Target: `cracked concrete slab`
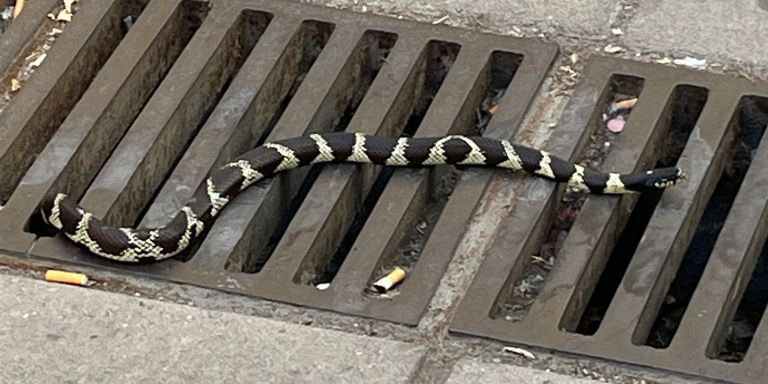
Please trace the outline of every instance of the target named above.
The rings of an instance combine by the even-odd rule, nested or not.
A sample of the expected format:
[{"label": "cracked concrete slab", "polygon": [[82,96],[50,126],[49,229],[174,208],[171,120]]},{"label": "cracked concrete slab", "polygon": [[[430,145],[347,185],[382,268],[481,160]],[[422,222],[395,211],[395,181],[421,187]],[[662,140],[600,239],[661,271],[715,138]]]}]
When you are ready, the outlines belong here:
[{"label": "cracked concrete slab", "polygon": [[484,1],[462,0],[302,0],[302,2],[366,11],[371,10],[377,13],[390,14],[403,14],[435,20],[449,21],[455,24],[471,25],[516,26],[528,26],[535,25],[544,29],[551,28],[561,30],[569,34],[591,36],[606,35],[610,33],[610,24],[618,13],[621,7],[619,0],[494,0]]},{"label": "cracked concrete slab", "polygon": [[250,382],[269,383],[330,382],[405,383],[417,367],[425,350],[422,346],[349,334],[253,317],[137,298],[85,288],[52,284],[23,277],[0,275],[0,352],[0,383],[33,383],[154,382],[177,383]]},{"label": "cracked concrete slab", "polygon": [[668,51],[741,60],[756,63],[768,64],[768,49],[764,43],[768,38],[768,11],[760,7],[757,0],[644,0],[638,4],[636,14],[629,23],[624,40],[626,44],[658,51]]},{"label": "cracked concrete slab", "polygon": [[472,359],[461,359],[454,367],[446,384],[460,384],[473,382],[486,383],[509,383],[532,384],[589,384],[596,383],[596,380],[576,378],[559,374],[522,367],[492,363],[485,363]]}]

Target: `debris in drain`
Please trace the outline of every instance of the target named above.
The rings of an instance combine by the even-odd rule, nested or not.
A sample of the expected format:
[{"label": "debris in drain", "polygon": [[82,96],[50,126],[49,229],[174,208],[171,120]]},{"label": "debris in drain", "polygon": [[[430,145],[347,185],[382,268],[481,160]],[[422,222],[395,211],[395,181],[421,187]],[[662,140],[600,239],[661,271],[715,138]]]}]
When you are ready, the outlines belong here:
[{"label": "debris in drain", "polygon": [[[524,320],[528,314],[528,310],[543,288],[548,278],[571,228],[577,217],[585,200],[586,195],[578,191],[566,190],[555,211],[554,219],[546,230],[543,242],[529,257],[520,276],[513,284],[510,294],[499,307],[499,317],[509,321],[515,322]],[[602,119],[597,120],[590,136],[589,142],[576,163],[589,168],[600,168],[611,148],[611,142],[616,137],[606,129],[602,129],[611,119],[620,116],[627,122],[643,87],[634,77],[617,76],[611,80],[611,92],[598,108],[596,112],[604,112]]]},{"label": "debris in drain", "polygon": [[634,108],[636,104],[638,99],[636,98],[630,98],[628,99],[616,102],[613,105],[612,110],[626,110]]},{"label": "debris in drain", "polygon": [[673,62],[676,65],[693,68],[704,68],[707,63],[706,59],[699,59],[688,56],[681,59],[674,59]]},{"label": "debris in drain", "polygon": [[406,272],[399,267],[395,267],[395,269],[387,275],[374,283],[373,286],[378,293],[385,293],[404,280],[406,276]]},{"label": "debris in drain", "polygon": [[33,60],[29,65],[30,68],[36,68],[40,66],[43,62],[46,59],[47,55],[46,53],[42,53]]},{"label": "debris in drain", "polygon": [[5,8],[0,8],[0,33],[4,32],[13,17],[13,11],[14,7],[10,6]]},{"label": "debris in drain", "polygon": [[610,105],[608,113],[603,116],[604,121],[607,121],[606,126],[611,132],[616,133],[622,132],[626,124],[626,118],[629,113],[635,106],[638,100],[637,97],[633,97],[625,95],[616,95],[615,100]]},{"label": "debris in drain", "polygon": [[619,133],[623,130],[626,123],[626,122],[623,117],[624,116],[618,116],[608,121],[607,126],[607,127],[611,132],[615,133]]},{"label": "debris in drain", "polygon": [[320,283],[315,285],[316,289],[322,291],[326,290],[330,287],[330,283]]},{"label": "debris in drain", "polygon": [[506,353],[510,353],[523,356],[531,360],[537,359],[535,355],[529,351],[521,348],[513,347],[504,347],[503,350]]},{"label": "debris in drain", "polygon": [[446,15],[432,22],[433,25],[436,25],[441,24],[445,22],[449,19],[449,15]]},{"label": "debris in drain", "polygon": [[[66,0],[56,9],[47,15],[48,19],[43,27],[42,32],[30,46],[25,55],[12,65],[13,70],[9,70],[6,77],[0,80],[0,113],[6,108],[10,101],[12,96],[20,90],[24,82],[27,81],[46,58],[47,52],[61,33],[67,24],[67,21],[56,21],[56,15],[62,11],[69,11],[70,16],[77,13],[76,0]],[[5,9],[0,8],[0,33],[4,30],[6,22],[12,15],[13,6]]]},{"label": "debris in drain", "polygon": [[63,283],[77,285],[86,286],[88,283],[88,277],[84,274],[72,272],[63,271],[59,270],[48,270],[45,274],[45,280],[51,282]]},{"label": "debris in drain", "polygon": [[496,89],[489,91],[490,95],[482,102],[480,107],[476,110],[477,126],[476,124],[477,133],[480,134],[484,132],[491,119],[498,111],[498,104],[503,97],[505,93],[506,88],[502,89]]},{"label": "debris in drain", "polygon": [[623,47],[614,45],[613,44],[609,44],[603,48],[604,53],[615,54],[620,53],[624,51],[625,50]]}]

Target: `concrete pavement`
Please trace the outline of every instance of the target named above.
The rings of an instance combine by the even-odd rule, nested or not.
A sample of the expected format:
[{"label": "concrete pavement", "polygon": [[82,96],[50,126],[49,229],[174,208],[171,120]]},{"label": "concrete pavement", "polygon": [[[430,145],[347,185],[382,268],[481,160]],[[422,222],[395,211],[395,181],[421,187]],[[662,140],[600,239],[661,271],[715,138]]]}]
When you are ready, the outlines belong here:
[{"label": "concrete pavement", "polygon": [[167,383],[297,383],[306,382],[375,383],[390,384],[407,382],[422,358],[424,347],[417,345],[326,330],[226,312],[215,311],[84,288],[49,283],[24,277],[0,275],[0,368],[0,383],[97,383],[101,382],[138,383],[162,382]]}]

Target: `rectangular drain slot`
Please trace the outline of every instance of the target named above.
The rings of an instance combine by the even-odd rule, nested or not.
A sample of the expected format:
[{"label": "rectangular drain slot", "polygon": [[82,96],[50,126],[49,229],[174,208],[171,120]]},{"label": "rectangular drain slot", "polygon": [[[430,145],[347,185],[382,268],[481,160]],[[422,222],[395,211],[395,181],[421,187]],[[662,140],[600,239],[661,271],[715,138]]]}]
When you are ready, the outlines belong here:
[{"label": "rectangular drain slot", "polygon": [[[340,226],[340,234],[345,233],[332,243],[324,255],[317,257],[308,255],[294,277],[294,283],[317,285],[323,283],[331,283],[350,251],[393,173],[393,169],[380,169],[371,186],[367,187],[364,179],[368,178],[361,172],[355,172],[353,177],[357,179],[354,184],[362,191],[368,190],[367,196],[363,192],[356,196],[350,211],[355,213],[353,217]],[[430,107],[432,101],[442,85],[456,58],[460,49],[458,45],[444,42],[432,41],[427,46],[424,53],[425,66],[419,77],[424,77],[418,80],[421,85],[419,90],[418,101],[413,107],[407,122],[400,135],[407,136],[414,135]]]},{"label": "rectangular drain slot", "polygon": [[[544,232],[545,236],[534,249],[537,249],[530,259],[525,261],[525,265],[517,267],[523,271],[509,276],[514,281],[499,297],[501,304],[489,315],[493,318],[502,317],[506,320],[515,322],[526,318],[531,305],[548,279],[550,270],[555,263],[565,238],[580,212],[581,207],[588,196],[583,194],[573,194],[566,191],[554,209],[549,226]],[[644,85],[644,79],[634,76],[614,73],[610,78],[597,103],[598,108],[590,119],[589,128],[589,142],[576,163],[592,169],[600,169],[617,136],[608,131],[606,124],[609,118],[620,118],[627,123],[631,118],[633,109],[621,111],[612,110],[612,106],[618,101],[641,97]]]},{"label": "rectangular drain slot", "polygon": [[[0,177],[0,204],[6,202],[26,171],[79,100],[99,71],[123,39],[127,32],[122,21],[129,17],[138,18],[146,5],[148,0],[140,1],[120,0],[113,2],[91,34],[91,38],[87,40],[62,75],[49,91],[48,95],[30,120],[22,122],[23,126],[18,127],[2,118],[11,118],[9,112],[0,116],[0,135],[7,139],[5,146],[0,146],[0,168],[5,170]],[[20,130],[16,132],[4,132],[9,129]],[[88,17],[88,13],[82,13],[81,17]],[[17,101],[21,102],[22,98],[16,97]]]},{"label": "rectangular drain slot", "polygon": [[[199,69],[199,73],[189,88],[178,90],[185,93],[185,98],[165,121],[157,121],[149,116],[159,107],[159,100],[166,97],[166,92],[156,99],[158,104],[150,104],[137,119],[123,138],[82,199],[80,203],[102,214],[105,222],[117,225],[127,223],[138,224],[142,210],[148,203],[168,173],[177,163],[184,149],[194,137],[222,96],[233,78],[267,27],[272,17],[268,14],[250,11],[242,13],[228,30],[208,61]],[[111,177],[118,169],[126,173],[121,181]],[[142,157],[137,158],[137,151]],[[187,49],[188,54],[194,53]]]},{"label": "rectangular drain slot", "polygon": [[[370,287],[375,280],[385,275],[397,266],[409,273],[415,268],[429,239],[432,234],[464,170],[460,167],[447,167],[446,171],[440,172],[436,169],[431,170],[428,186],[418,201],[414,202],[409,210],[408,217],[401,221],[400,241],[394,242],[395,248],[384,252],[366,285]],[[458,133],[470,135],[482,135],[514,77],[523,59],[521,55],[508,52],[496,51],[491,54],[486,70],[476,88],[479,98],[473,98],[471,107],[475,112],[470,120],[458,127]],[[399,293],[401,286],[397,286],[383,295],[373,292],[367,292],[375,296],[389,297]]]},{"label": "rectangular drain slot", "polygon": [[739,301],[735,313],[726,328],[726,332],[715,340],[715,345],[718,345],[716,352],[708,357],[732,363],[738,363],[743,361],[753,342],[758,327],[764,320],[764,315],[768,301],[768,290],[766,286],[768,279],[768,240],[763,247],[747,285]]},{"label": "rectangular drain slot", "polygon": [[657,348],[665,348],[669,346],[698,284],[725,221],[751,163],[752,154],[756,149],[764,133],[767,124],[768,100],[750,97],[744,97],[741,102],[733,123],[734,136],[724,168],[714,189],[696,229],[690,245],[665,296],[664,301],[649,333],[645,339],[643,344]]},{"label": "rectangular drain slot", "polygon": [[[564,329],[586,335],[594,334],[597,330],[618,286],[623,278],[624,274],[662,195],[662,191],[641,194],[615,244],[595,286],[591,288],[592,294],[584,309],[575,308],[576,313],[574,318],[580,317],[579,323],[563,324]],[[662,116],[661,141],[658,145],[656,162],[653,167],[669,167],[675,165],[702,111],[707,99],[707,90],[699,87],[683,85],[676,87],[666,111]]]},{"label": "rectangular drain slot", "polygon": [[[168,21],[139,60],[130,75],[123,83],[109,105],[101,112],[81,144],[61,173],[61,176],[48,187],[45,194],[67,191],[71,196],[82,196],[114,148],[119,142],[161,83],[182,52],[184,48],[206,18],[208,8],[201,3],[185,0],[176,8]],[[66,120],[54,137],[76,136],[73,130],[81,130],[86,127],[71,127]],[[51,149],[52,154],[42,152],[39,164],[45,163],[57,150]],[[35,178],[39,168],[36,163],[24,178]]]},{"label": "rectangular drain slot", "polygon": [[[350,78],[354,80],[344,91],[334,109],[337,115],[332,118],[331,126],[325,129],[331,131],[341,131],[345,130],[356,111],[385,62],[390,51],[397,39],[396,35],[382,31],[369,30],[365,32],[358,43],[358,48],[355,52],[351,62],[356,64],[350,69]],[[308,172],[294,193],[284,193],[279,199],[279,216],[272,217],[274,225],[267,226],[265,233],[250,239],[250,252],[246,255],[240,256],[238,252],[230,256],[225,264],[228,270],[240,270],[246,273],[259,273],[277,248],[295,214],[298,210],[320,171],[312,169]],[[287,179],[294,175],[280,175],[275,179]]]},{"label": "rectangular drain slot", "polygon": [[[316,21],[302,21],[296,31],[291,23],[272,23],[265,33],[263,44],[258,47],[259,52],[252,52],[241,69],[243,75],[233,81],[224,97],[199,132],[185,154],[166,181],[144,216],[140,225],[148,227],[160,226],[173,216],[192,195],[194,189],[187,186],[201,186],[209,173],[264,141],[276,125],[334,30],[333,24]],[[271,60],[275,63],[275,70],[265,69],[264,63]],[[219,152],[210,151],[210,147],[221,147]],[[237,116],[236,110],[242,110],[242,115]]]}]

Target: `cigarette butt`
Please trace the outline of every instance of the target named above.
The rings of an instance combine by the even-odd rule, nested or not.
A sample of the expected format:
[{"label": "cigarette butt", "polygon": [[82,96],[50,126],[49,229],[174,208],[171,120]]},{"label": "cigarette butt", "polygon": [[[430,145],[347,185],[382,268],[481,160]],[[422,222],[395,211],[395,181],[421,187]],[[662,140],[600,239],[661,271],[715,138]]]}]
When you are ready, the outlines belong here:
[{"label": "cigarette butt", "polygon": [[395,267],[395,269],[386,276],[380,279],[373,284],[374,288],[380,293],[383,293],[391,289],[396,285],[404,280],[406,276],[406,272],[399,267]]},{"label": "cigarette butt", "polygon": [[72,284],[84,286],[88,284],[88,278],[85,274],[55,270],[47,270],[45,276],[46,281],[53,282]]},{"label": "cigarette butt", "polygon": [[23,9],[24,8],[25,0],[16,0],[13,12],[13,18],[15,19],[19,16]]}]

